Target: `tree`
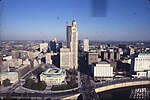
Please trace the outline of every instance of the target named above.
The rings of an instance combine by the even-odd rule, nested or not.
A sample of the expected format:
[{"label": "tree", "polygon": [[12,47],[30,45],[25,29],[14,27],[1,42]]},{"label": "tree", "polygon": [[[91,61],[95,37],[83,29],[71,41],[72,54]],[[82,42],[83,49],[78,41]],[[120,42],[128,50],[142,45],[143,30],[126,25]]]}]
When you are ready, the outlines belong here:
[{"label": "tree", "polygon": [[45,90],[46,86],[47,86],[45,82],[46,81],[41,81],[36,83],[33,79],[27,79],[24,85],[23,86],[30,89],[37,90]]},{"label": "tree", "polygon": [[32,79],[27,79],[24,85],[24,87],[29,88],[31,89],[32,87],[32,85],[36,82]]},{"label": "tree", "polygon": [[6,88],[6,86],[11,86],[10,80],[9,79],[5,79],[4,81],[3,79],[3,84]]},{"label": "tree", "polygon": [[71,78],[69,84],[70,86],[74,86],[76,83],[76,76],[71,76]]}]

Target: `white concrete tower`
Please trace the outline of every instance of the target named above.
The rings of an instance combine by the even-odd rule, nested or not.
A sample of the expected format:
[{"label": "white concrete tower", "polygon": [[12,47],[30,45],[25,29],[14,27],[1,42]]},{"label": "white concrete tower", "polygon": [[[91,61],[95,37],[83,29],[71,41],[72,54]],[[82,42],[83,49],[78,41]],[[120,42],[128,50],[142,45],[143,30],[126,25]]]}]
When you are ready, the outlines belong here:
[{"label": "white concrete tower", "polygon": [[76,70],[78,67],[78,34],[76,22],[74,19],[72,22],[72,26],[68,26],[68,22],[66,22],[66,37],[67,41],[66,39],[67,48],[69,48],[72,55],[71,59],[72,57],[71,61],[70,59],[72,66],[71,64],[72,69],[74,66]]},{"label": "white concrete tower", "polygon": [[87,38],[83,40],[83,50],[87,52],[88,50],[89,52],[89,38],[88,40]]},{"label": "white concrete tower", "polygon": [[72,22],[71,32],[70,37],[71,37],[70,40],[70,49],[73,55],[72,60],[73,58],[73,68],[74,66],[76,70],[78,67],[78,34],[76,22],[74,19]]}]

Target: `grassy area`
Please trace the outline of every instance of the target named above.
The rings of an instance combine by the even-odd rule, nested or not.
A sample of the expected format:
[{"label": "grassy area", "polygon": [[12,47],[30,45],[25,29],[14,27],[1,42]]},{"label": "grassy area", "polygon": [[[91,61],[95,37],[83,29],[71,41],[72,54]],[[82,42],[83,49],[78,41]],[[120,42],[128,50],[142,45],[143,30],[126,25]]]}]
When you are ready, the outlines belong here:
[{"label": "grassy area", "polygon": [[78,86],[77,82],[75,85],[69,85],[65,84],[59,85],[53,85],[51,89],[53,91],[66,90],[78,87]]},{"label": "grassy area", "polygon": [[30,89],[42,91],[46,89],[46,83],[44,81],[36,82],[32,79],[27,79],[24,85],[22,86],[29,89]]}]

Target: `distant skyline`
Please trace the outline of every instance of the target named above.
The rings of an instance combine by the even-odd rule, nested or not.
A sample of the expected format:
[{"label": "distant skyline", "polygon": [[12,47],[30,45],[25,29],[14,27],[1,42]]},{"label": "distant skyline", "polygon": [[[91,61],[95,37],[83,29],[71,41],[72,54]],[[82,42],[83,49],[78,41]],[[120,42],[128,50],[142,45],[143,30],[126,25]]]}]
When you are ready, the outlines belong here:
[{"label": "distant skyline", "polygon": [[[1,40],[48,40],[51,38],[57,38],[57,40],[66,40],[66,21],[68,21],[68,24],[71,25],[72,20],[76,20],[78,29],[79,39],[81,40],[85,38],[89,38],[89,40],[112,41],[150,41],[150,4],[149,0],[107,0],[107,2],[96,0],[0,0],[0,36]],[[105,12],[106,15],[104,17],[104,10]],[[103,5],[106,3],[106,6]],[[91,14],[96,13],[93,15]]]}]

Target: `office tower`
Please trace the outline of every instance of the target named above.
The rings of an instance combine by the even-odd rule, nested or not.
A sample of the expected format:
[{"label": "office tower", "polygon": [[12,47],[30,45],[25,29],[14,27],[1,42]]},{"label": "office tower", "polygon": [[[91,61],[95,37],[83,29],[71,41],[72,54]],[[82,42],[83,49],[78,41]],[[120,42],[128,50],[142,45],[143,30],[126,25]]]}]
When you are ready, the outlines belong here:
[{"label": "office tower", "polygon": [[119,60],[120,58],[120,53],[118,52],[114,52],[114,59]]},{"label": "office tower", "polygon": [[71,53],[69,48],[61,48],[60,51],[60,68],[68,69],[72,67],[73,60],[72,62],[73,59],[72,58],[72,53]]},{"label": "office tower", "polygon": [[71,36],[70,36],[72,31],[72,27],[70,26],[68,26],[68,22],[66,22],[66,40],[67,48],[71,48],[70,47]]},{"label": "office tower", "polygon": [[46,53],[45,55],[46,63],[48,64],[52,64],[51,53]]},{"label": "office tower", "polygon": [[148,53],[149,54],[142,53],[140,54],[139,54],[136,56],[132,56],[131,59],[131,70],[137,72],[135,71],[139,71],[150,70],[150,54]]},{"label": "office tower", "polygon": [[40,43],[40,52],[43,52],[41,51],[46,52],[47,52],[48,47],[48,43]]},{"label": "office tower", "polygon": [[93,52],[89,52],[87,56],[88,60],[88,65],[93,63],[96,62],[97,62],[98,58],[98,53]]},{"label": "office tower", "polygon": [[76,70],[78,66],[78,34],[76,22],[74,19],[72,22],[72,26],[68,26],[68,23],[66,23],[67,33],[66,31],[67,39],[67,48],[70,48],[70,52],[72,53],[72,63],[73,65],[71,66],[75,67]]},{"label": "office tower", "polygon": [[50,46],[51,52],[52,50],[54,54],[56,51],[56,38],[52,38],[50,41]]},{"label": "office tower", "polygon": [[110,60],[114,60],[114,52],[110,52],[109,55],[110,55],[109,58]]},{"label": "office tower", "polygon": [[109,58],[109,54],[106,50],[104,53],[104,57],[103,60],[108,60]]},{"label": "office tower", "polygon": [[89,52],[89,39],[84,39],[83,42],[83,50],[87,52],[88,50]]},{"label": "office tower", "polygon": [[57,51],[60,52],[60,48],[62,48],[62,42],[58,43],[58,46]]}]

